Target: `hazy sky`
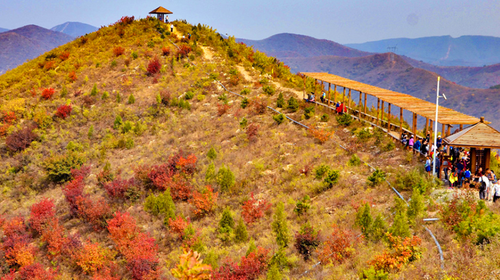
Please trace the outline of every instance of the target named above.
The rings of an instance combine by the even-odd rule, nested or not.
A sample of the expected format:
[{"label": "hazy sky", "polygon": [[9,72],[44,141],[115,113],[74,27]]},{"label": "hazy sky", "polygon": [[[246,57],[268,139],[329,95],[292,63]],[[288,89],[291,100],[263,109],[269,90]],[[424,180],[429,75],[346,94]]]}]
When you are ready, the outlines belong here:
[{"label": "hazy sky", "polygon": [[296,33],[335,41],[341,43],[357,43],[383,39],[403,37],[412,38],[430,36],[450,35],[456,37],[463,35],[486,35],[500,37],[500,0],[319,0],[315,1],[277,0],[252,0],[248,1],[230,0],[135,1],[126,0],[0,0],[0,27],[12,29],[29,24],[34,24],[47,28],[69,21],[77,21],[87,23],[98,27],[116,22],[122,15],[146,17],[150,11],[161,5],[174,12],[170,19],[185,19],[191,23],[201,23],[210,25],[222,33],[248,39],[263,39],[278,33]]}]

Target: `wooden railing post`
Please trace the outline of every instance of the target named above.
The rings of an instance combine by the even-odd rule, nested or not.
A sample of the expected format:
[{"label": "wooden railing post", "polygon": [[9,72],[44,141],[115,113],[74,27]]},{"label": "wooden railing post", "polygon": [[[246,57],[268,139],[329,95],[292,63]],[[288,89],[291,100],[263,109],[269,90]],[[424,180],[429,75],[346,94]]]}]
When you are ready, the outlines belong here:
[{"label": "wooden railing post", "polygon": [[367,110],[367,94],[365,91],[364,96],[364,113],[366,116]]},{"label": "wooden railing post", "polygon": [[361,121],[361,115],[362,105],[361,100],[362,102],[362,94],[364,93],[360,92],[359,91],[359,96],[358,111],[358,116]]},{"label": "wooden railing post", "polygon": [[383,129],[383,125],[384,119],[383,121],[384,117],[384,102],[382,99],[381,106],[381,121],[380,125]]},{"label": "wooden railing post", "polygon": [[[376,124],[378,127],[379,123],[380,117],[379,118],[380,112],[380,100],[381,99],[377,98],[377,104],[376,119]],[[361,98],[361,91],[360,93],[360,100]]]},{"label": "wooden railing post", "polygon": [[348,108],[351,109],[351,113],[352,112],[351,105],[351,90],[349,87],[348,100]]},{"label": "wooden railing post", "polygon": [[402,135],[403,131],[403,109],[404,108],[400,107],[400,136]]},{"label": "wooden railing post", "polygon": [[388,128],[387,132],[390,133],[391,129],[391,103],[388,103]]},{"label": "wooden railing post", "polygon": [[337,102],[337,85],[334,85],[334,102]]},{"label": "wooden railing post", "polygon": [[412,123],[413,123],[412,127],[412,131],[413,135],[417,136],[416,135],[417,123],[417,119],[418,115],[415,113],[413,113],[413,119]]},{"label": "wooden railing post", "polygon": [[331,83],[328,83],[328,105],[330,106],[331,101],[330,97],[331,99]]}]

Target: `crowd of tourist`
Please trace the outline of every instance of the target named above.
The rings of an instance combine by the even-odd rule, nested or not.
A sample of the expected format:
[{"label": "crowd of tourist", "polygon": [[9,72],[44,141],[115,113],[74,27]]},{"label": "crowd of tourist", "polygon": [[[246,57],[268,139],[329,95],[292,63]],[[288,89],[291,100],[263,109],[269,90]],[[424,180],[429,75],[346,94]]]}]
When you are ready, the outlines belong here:
[{"label": "crowd of tourist", "polygon": [[[426,137],[421,140],[413,135],[403,132],[400,140],[406,149],[419,153],[426,157],[425,165],[425,169],[428,174],[432,174],[432,168],[435,168],[435,174],[450,188],[460,188],[465,187],[478,189],[479,194],[479,198],[484,200],[496,202],[500,197],[500,181],[498,181],[496,175],[493,170],[488,169],[484,170],[480,167],[477,171],[471,173],[471,166],[470,155],[468,151],[459,147],[448,147],[442,140],[440,136],[437,136],[436,145],[430,141],[430,133],[427,133]],[[431,161],[435,158],[435,164]]]}]

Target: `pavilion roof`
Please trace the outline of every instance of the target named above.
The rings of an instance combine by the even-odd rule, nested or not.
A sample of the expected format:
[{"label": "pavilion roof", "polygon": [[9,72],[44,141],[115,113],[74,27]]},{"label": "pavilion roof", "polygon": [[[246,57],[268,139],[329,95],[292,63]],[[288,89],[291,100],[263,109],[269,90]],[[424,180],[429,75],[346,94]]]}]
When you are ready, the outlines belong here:
[{"label": "pavilion roof", "polygon": [[[311,78],[354,90],[368,94],[378,98],[383,101],[412,112],[429,119],[435,122],[435,116],[436,104],[415,97],[407,94],[396,92],[345,78],[327,73],[320,73],[302,72],[301,74]],[[462,124],[470,125],[478,123],[480,119],[453,110],[445,107],[439,106],[438,123],[445,124]]]},{"label": "pavilion roof", "polygon": [[156,9],[150,12],[149,14],[173,14],[172,12],[168,10],[161,6]]},{"label": "pavilion roof", "polygon": [[464,147],[487,148],[491,148],[495,149],[500,148],[500,132],[482,122],[480,122],[472,126],[468,127],[461,131],[451,135],[442,140],[453,147]]}]

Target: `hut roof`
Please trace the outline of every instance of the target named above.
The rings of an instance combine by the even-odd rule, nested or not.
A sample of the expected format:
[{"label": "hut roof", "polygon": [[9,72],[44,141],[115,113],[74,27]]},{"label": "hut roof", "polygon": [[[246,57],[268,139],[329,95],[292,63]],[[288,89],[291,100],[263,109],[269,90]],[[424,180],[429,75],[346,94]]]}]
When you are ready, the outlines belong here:
[{"label": "hut roof", "polygon": [[173,14],[172,12],[168,10],[161,6],[156,9],[150,12],[149,14]]},{"label": "hut roof", "polygon": [[443,141],[448,144],[455,147],[464,147],[487,148],[500,148],[500,132],[482,122],[476,124],[465,129],[461,131],[446,137]]}]

